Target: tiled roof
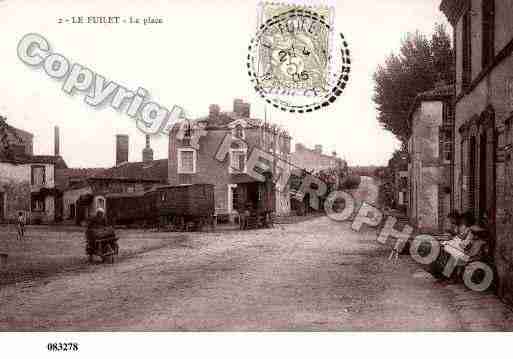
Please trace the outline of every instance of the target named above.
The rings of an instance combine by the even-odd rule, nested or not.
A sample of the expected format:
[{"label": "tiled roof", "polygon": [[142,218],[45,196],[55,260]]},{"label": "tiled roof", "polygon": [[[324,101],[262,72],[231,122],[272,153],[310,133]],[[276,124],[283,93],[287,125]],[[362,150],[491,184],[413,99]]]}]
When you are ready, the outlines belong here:
[{"label": "tiled roof", "polygon": [[93,179],[116,179],[137,180],[167,182],[168,176],[168,159],[160,159],[147,162],[128,162],[120,164],[118,166],[107,169],[100,172],[91,177]]},{"label": "tiled roof", "polygon": [[215,118],[203,117],[196,120],[195,121],[204,123],[208,125],[207,130],[209,127],[222,128],[228,128],[228,125],[234,121],[241,119],[247,122],[249,127],[258,127],[262,125],[263,121],[259,119],[251,118],[244,117],[236,113],[232,112],[220,112]]},{"label": "tiled roof", "polygon": [[65,169],[57,169],[55,172],[55,182],[58,189],[62,190],[73,187],[77,185],[76,181],[84,181],[89,178],[105,170],[105,168],[67,168]]},{"label": "tiled roof", "polygon": [[4,151],[0,151],[0,162],[6,162],[16,164],[54,164],[58,168],[68,168],[65,162],[61,156],[41,155],[16,154],[10,156]]}]

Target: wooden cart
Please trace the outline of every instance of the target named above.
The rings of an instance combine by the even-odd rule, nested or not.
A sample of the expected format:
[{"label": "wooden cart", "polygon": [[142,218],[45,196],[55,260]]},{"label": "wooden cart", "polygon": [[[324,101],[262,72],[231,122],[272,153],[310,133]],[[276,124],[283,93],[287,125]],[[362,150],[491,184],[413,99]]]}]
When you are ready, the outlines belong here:
[{"label": "wooden cart", "polygon": [[158,221],[158,216],[156,213],[156,201],[155,196],[150,193],[152,192],[135,192],[131,193],[120,193],[108,194],[105,196],[106,200],[106,215],[108,223],[114,225],[136,225],[145,227],[155,225]]}]

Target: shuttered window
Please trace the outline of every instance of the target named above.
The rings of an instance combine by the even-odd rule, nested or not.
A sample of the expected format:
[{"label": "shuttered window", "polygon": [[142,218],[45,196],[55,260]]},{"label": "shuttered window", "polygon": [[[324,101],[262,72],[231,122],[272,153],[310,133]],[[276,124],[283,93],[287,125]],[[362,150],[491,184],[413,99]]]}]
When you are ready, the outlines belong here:
[{"label": "shuttered window", "polygon": [[495,0],[483,0],[482,5],[482,65],[484,69],[492,62],[494,55],[494,37],[495,15]]},{"label": "shuttered window", "polygon": [[476,208],[476,176],[477,164],[476,151],[477,147],[475,135],[470,138],[469,155],[469,180],[468,193],[469,197],[468,209],[475,212]]},{"label": "shuttered window", "polygon": [[190,173],[194,173],[196,172],[195,157],[195,152],[194,150],[186,149],[180,149],[179,152],[178,165],[179,173],[190,174]]},{"label": "shuttered window", "polygon": [[471,55],[472,51],[471,46],[471,38],[472,40],[471,31],[471,19],[470,10],[468,10],[463,17],[462,29],[463,33],[462,34],[462,83],[463,89],[466,89],[469,85],[471,81],[471,68],[472,70]]},{"label": "shuttered window", "polygon": [[246,162],[246,151],[238,150],[233,150],[231,151],[230,162],[230,172],[233,173],[243,173],[245,172]]}]

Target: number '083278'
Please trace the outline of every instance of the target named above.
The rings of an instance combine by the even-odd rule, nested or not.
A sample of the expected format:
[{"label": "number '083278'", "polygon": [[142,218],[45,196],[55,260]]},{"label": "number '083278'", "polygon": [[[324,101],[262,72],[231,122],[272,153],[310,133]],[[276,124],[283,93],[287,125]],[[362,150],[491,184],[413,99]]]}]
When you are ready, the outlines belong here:
[{"label": "number '083278'", "polygon": [[48,343],[47,345],[47,349],[48,351],[57,352],[74,351],[78,351],[79,348],[78,343]]}]

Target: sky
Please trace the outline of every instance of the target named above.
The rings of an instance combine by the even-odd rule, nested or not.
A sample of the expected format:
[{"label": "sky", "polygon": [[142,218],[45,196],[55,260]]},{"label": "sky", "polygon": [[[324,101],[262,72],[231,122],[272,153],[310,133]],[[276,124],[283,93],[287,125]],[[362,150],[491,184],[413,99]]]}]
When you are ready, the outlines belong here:
[{"label": "sky", "polygon": [[[251,117],[263,118],[266,104],[252,89],[246,69],[247,48],[257,25],[257,0],[125,0],[121,1],[89,0],[0,0],[0,115],[7,116],[9,124],[34,133],[34,149],[36,154],[53,154],[53,126],[60,126],[61,153],[69,167],[109,167],[115,165],[115,134],[127,134],[130,138],[129,161],[140,161],[145,139],[132,118],[109,107],[94,108],[84,102],[85,93],[66,94],[62,89],[63,81],[50,78],[42,68],[33,68],[23,63],[17,56],[17,45],[26,33],[38,33],[48,40],[52,51],[63,55],[72,63],[78,63],[133,91],[140,87],[148,90],[150,99],[170,109],[175,105],[183,107],[193,118],[206,115],[210,104],[219,104],[222,110],[231,111],[234,98],[240,98],[251,103]],[[287,129],[295,141],[311,147],[321,143],[325,152],[336,151],[352,165],[385,165],[399,143],[391,134],[380,127],[372,98],[374,86],[372,74],[391,52],[397,52],[405,35],[416,30],[430,35],[436,23],[448,23],[439,9],[440,0],[332,0],[335,7],[335,28],[346,36],[351,51],[352,69],[348,86],[336,102],[323,110],[307,114],[290,114],[268,107],[268,119]],[[72,16],[125,16],[162,18],[162,24],[59,24],[57,19]],[[156,158],[167,158],[168,138],[157,134],[151,141]]]}]

